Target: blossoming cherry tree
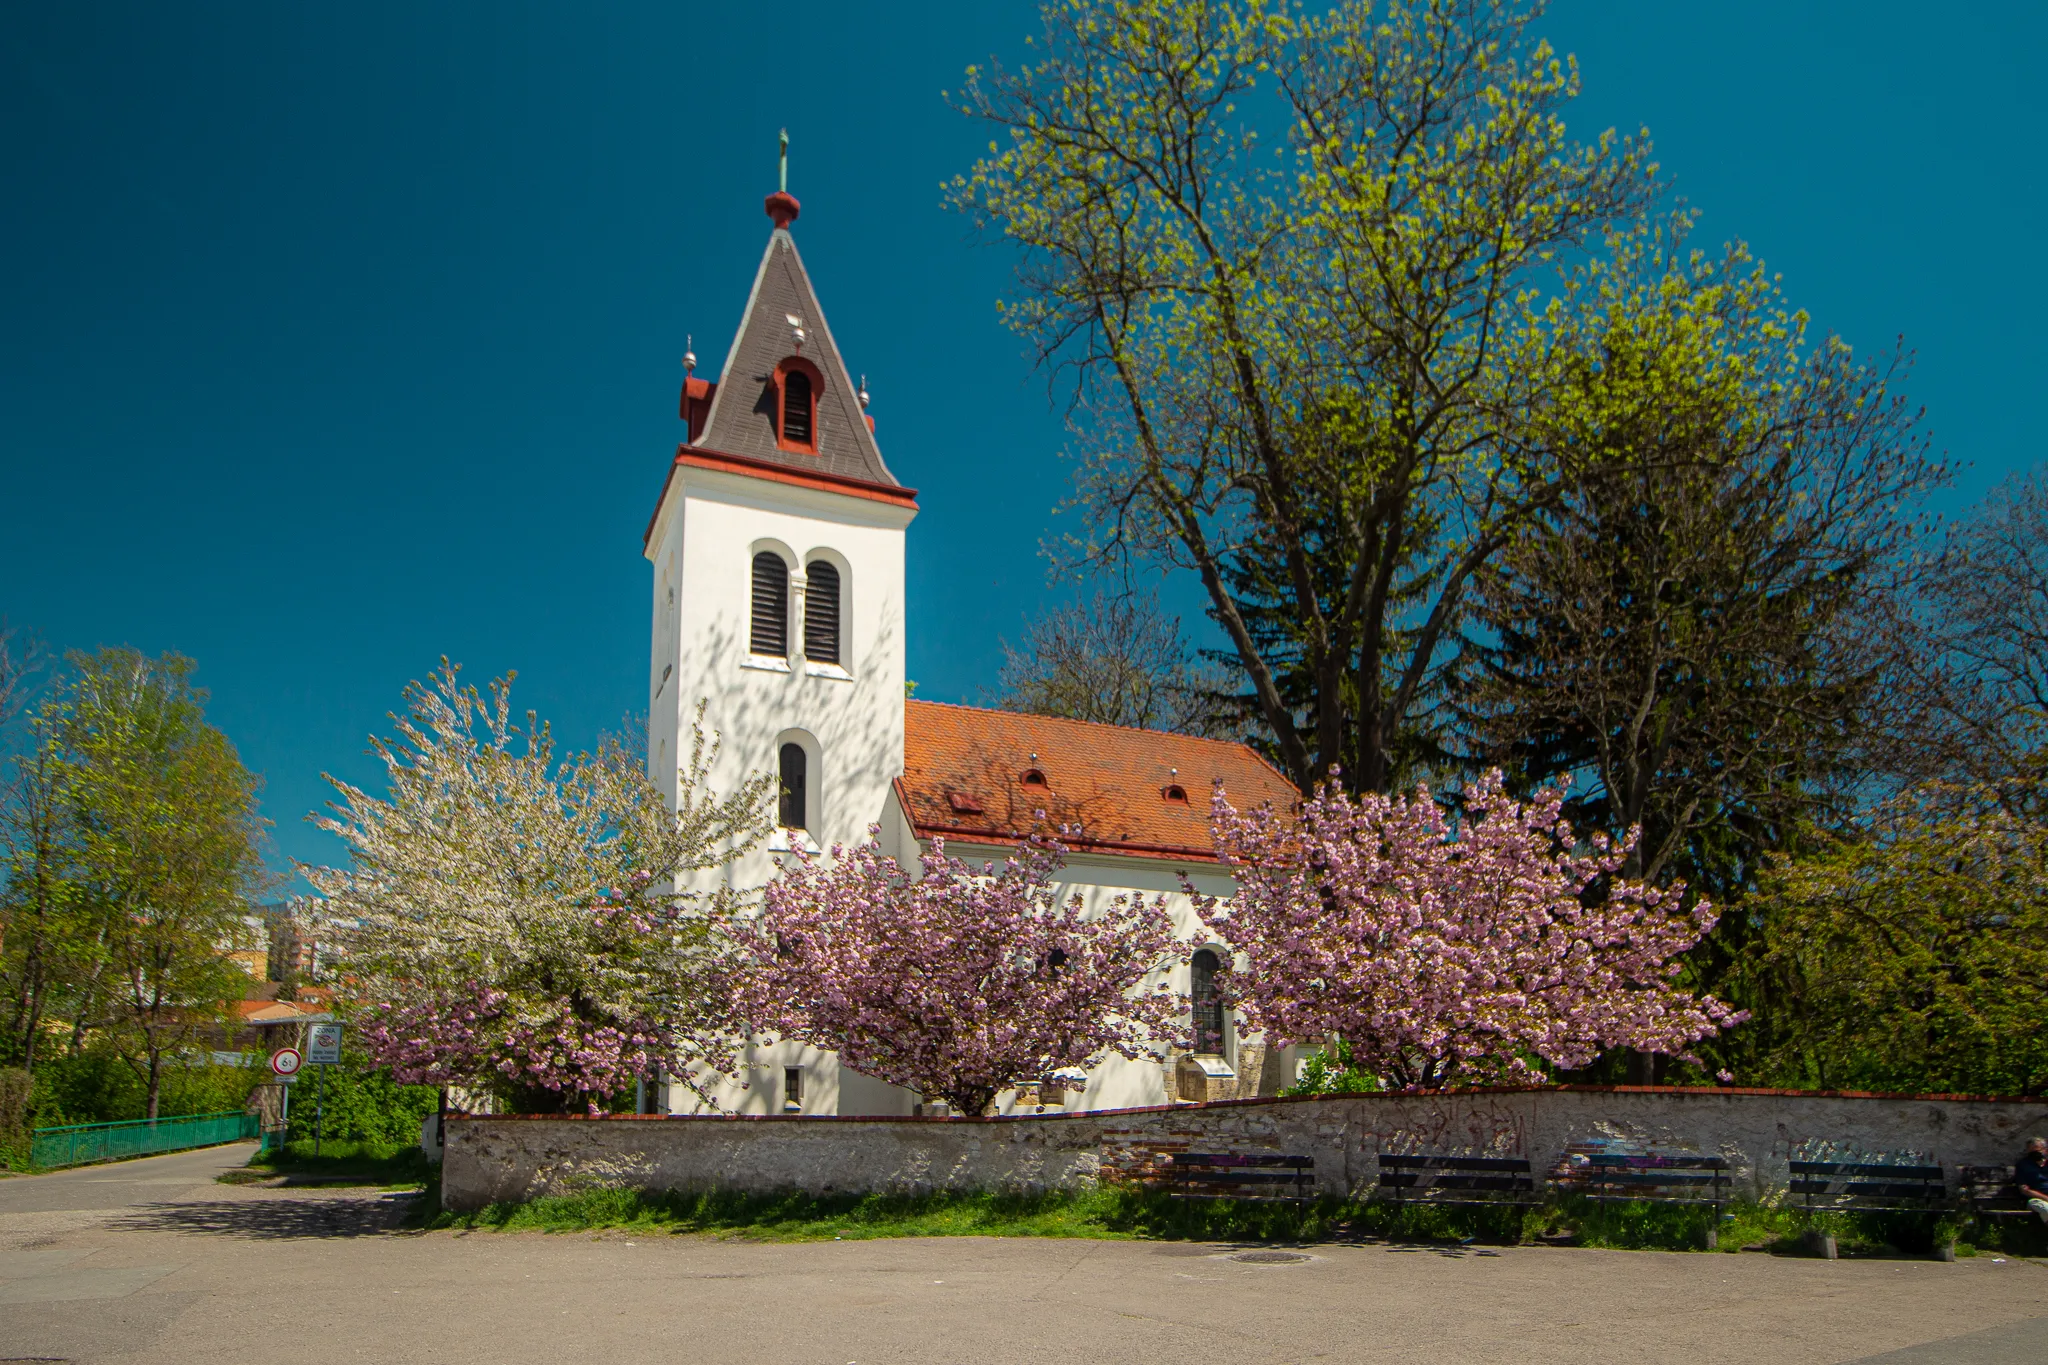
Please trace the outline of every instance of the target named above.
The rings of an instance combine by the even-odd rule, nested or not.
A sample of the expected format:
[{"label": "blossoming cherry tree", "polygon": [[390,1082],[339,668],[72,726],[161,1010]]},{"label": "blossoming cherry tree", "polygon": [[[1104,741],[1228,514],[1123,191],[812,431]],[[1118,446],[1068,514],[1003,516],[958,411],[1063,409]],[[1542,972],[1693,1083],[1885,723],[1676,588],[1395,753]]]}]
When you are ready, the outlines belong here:
[{"label": "blossoming cherry tree", "polygon": [[658,1068],[682,1085],[696,1085],[705,1065],[728,1064],[733,1027],[729,957],[719,928],[737,903],[730,891],[697,896],[686,889],[690,874],[724,865],[766,835],[769,779],[756,777],[722,798],[706,785],[716,749],[698,721],[695,747],[673,804],[648,780],[639,759],[618,741],[558,762],[548,728],[529,713],[523,737],[511,719],[508,675],[482,696],[445,662],[430,684],[410,687],[397,739],[374,741],[390,787],[384,798],[330,777],[341,798],[319,824],[349,844],[350,867],[305,869],[324,899],[322,915],[344,950],[348,991],[368,1053],[402,1080],[496,1092],[519,1109],[601,1110]]},{"label": "blossoming cherry tree", "polygon": [[1248,959],[1249,970],[1226,974],[1224,990],[1254,1023],[1282,1042],[1343,1042],[1353,1064],[1402,1088],[1542,1079],[1544,1065],[1577,1068],[1613,1046],[1682,1055],[1691,1043],[1747,1017],[1710,996],[1696,998],[1677,985],[1678,957],[1712,927],[1717,915],[1704,899],[1686,909],[1683,885],[1655,888],[1620,876],[1630,847],[1598,837],[1582,846],[1561,812],[1562,792],[1546,788],[1524,804],[1507,795],[1496,769],[1469,790],[1456,828],[1425,787],[1410,796],[1350,795],[1326,786],[1291,821],[1269,809],[1239,813],[1218,790],[1211,812],[1218,845],[1238,884],[1231,903],[1195,896],[1197,912]]},{"label": "blossoming cherry tree", "polygon": [[1054,884],[1064,853],[1056,841],[1033,838],[1000,864],[976,865],[951,855],[935,839],[914,878],[872,840],[854,848],[835,847],[830,864],[798,855],[766,889],[759,919],[740,925],[748,965],[741,974],[743,1007],[755,1026],[835,1050],[849,1068],[946,1102],[958,1113],[978,1116],[1012,1083],[1083,1068],[1111,1054],[1135,1059],[1184,1036],[1183,1000],[1169,991],[1162,970],[1176,950],[1165,905],[1119,896],[1098,914],[1086,913],[1078,896],[1060,900]]}]

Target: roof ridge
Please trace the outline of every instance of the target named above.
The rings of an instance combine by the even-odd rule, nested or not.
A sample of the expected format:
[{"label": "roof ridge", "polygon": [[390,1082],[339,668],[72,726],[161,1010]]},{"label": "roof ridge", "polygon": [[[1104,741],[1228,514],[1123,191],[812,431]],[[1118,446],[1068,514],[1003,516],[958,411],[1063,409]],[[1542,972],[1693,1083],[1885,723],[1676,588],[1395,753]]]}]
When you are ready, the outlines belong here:
[{"label": "roof ridge", "polygon": [[[1017,716],[1068,725],[1124,731],[1135,734],[1152,735],[1204,744],[1211,744],[1244,749],[1270,768],[1271,764],[1247,742],[1188,734],[1184,732],[1153,729],[1110,722],[1100,722],[994,706],[984,706],[911,697],[906,699],[906,704],[941,707],[988,714]],[[1285,779],[1275,767],[1273,772]]]}]

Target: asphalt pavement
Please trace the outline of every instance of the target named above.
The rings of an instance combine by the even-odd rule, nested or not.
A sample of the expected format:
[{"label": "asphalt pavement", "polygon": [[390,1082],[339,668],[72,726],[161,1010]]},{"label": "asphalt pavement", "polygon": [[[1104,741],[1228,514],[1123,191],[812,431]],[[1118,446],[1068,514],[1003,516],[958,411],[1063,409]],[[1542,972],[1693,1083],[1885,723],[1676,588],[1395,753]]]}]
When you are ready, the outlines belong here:
[{"label": "asphalt pavement", "polygon": [[1277,1259],[1270,1248],[1140,1242],[958,1238],[771,1244],[669,1236],[422,1233],[404,1228],[404,1202],[376,1191],[230,1187],[213,1178],[251,1153],[247,1144],[0,1182],[0,1359],[120,1363],[243,1361],[746,1363],[1002,1362],[1048,1357],[1102,1365],[1199,1359],[1206,1365],[1296,1362],[1726,1362],[1730,1365],[2037,1365],[2048,1360],[2048,1264],[1983,1256],[1956,1261],[1806,1260],[1759,1255],[1632,1253],[1577,1249],[1315,1245]]}]

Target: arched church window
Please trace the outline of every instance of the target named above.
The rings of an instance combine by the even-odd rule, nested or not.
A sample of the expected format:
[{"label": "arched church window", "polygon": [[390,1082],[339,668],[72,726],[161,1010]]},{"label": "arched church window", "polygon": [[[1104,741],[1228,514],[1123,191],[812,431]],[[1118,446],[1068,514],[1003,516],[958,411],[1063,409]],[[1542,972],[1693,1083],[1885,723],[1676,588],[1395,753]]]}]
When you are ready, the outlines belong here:
[{"label": "arched church window", "polygon": [[827,561],[814,561],[808,566],[804,619],[805,657],[812,662],[835,665],[841,664],[840,635],[841,580],[837,567]]},{"label": "arched church window", "polygon": [[1191,984],[1193,1036],[1193,1051],[1199,1055],[1221,1055],[1223,1051],[1223,1007],[1215,979],[1222,963],[1214,951],[1206,948],[1196,951],[1191,962]]},{"label": "arched church window", "polygon": [[807,829],[806,810],[807,756],[801,745],[790,741],[781,746],[779,757],[780,792],[778,822],[784,829]]},{"label": "arched church window", "polygon": [[778,657],[787,657],[787,630],[789,579],[788,567],[781,556],[771,551],[761,551],[753,557],[750,638],[750,650],[753,654]]},{"label": "arched church window", "polygon": [[811,376],[804,371],[793,367],[785,371],[782,384],[781,439],[785,445],[808,447],[814,443],[814,393]]}]

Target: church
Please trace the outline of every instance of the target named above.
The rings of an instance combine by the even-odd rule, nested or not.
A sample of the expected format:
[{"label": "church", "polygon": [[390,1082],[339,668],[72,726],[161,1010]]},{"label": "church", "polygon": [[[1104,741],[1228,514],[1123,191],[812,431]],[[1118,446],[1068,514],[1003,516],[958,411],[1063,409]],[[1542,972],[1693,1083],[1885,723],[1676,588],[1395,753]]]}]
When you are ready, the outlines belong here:
[{"label": "church", "polygon": [[[1212,846],[1206,811],[1218,781],[1240,807],[1294,801],[1292,784],[1244,744],[907,698],[904,542],[920,505],[883,460],[864,387],[855,387],[792,235],[800,204],[783,189],[765,201],[773,224],[734,339],[715,381],[697,378],[691,354],[680,402],[685,435],[672,460],[643,540],[653,588],[647,763],[653,780],[674,800],[699,700],[722,745],[711,782],[729,792],[754,771],[776,773],[782,789],[773,836],[726,871],[737,886],[762,886],[792,849],[859,843],[877,825],[884,850],[907,867],[937,838],[956,856],[1001,858],[1033,828],[1035,811],[1082,832],[1070,842],[1063,892],[1097,906],[1122,893],[1165,898],[1187,951],[1172,980],[1193,1001],[1195,1049],[1191,1055],[1099,1064],[1081,1091],[1061,1093],[1028,1077],[997,1101],[1002,1112],[1111,1108],[1274,1093],[1296,1061],[1240,1029],[1214,996],[1213,975],[1230,957],[1191,913],[1182,877],[1206,895],[1228,897],[1233,885]],[[715,1108],[726,1112],[882,1115],[919,1113],[919,1096],[840,1066],[836,1054],[796,1042],[753,1040],[741,1052],[747,1077],[714,1085]],[[706,1107],[684,1086],[659,1086],[648,1107],[678,1113]]]}]

